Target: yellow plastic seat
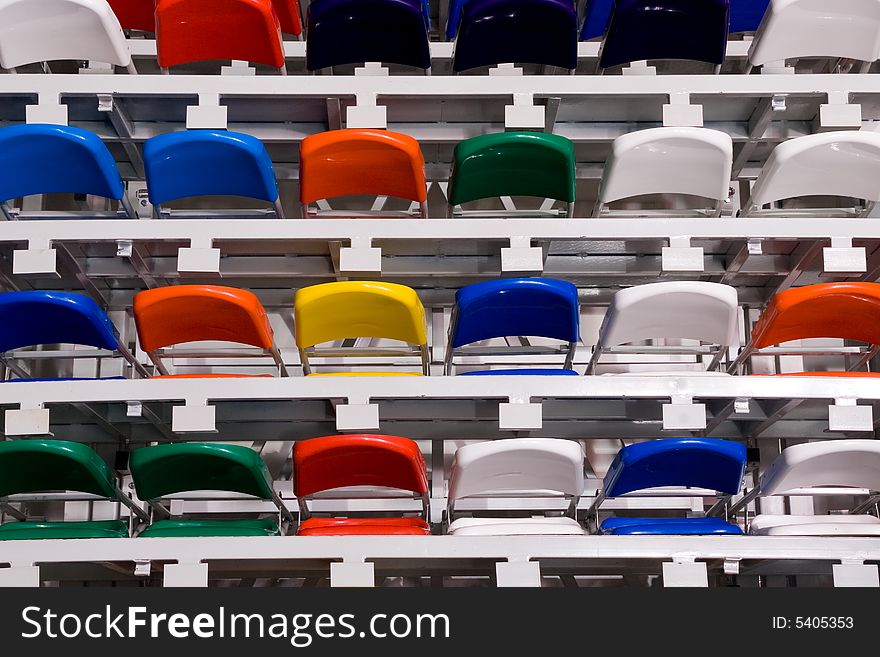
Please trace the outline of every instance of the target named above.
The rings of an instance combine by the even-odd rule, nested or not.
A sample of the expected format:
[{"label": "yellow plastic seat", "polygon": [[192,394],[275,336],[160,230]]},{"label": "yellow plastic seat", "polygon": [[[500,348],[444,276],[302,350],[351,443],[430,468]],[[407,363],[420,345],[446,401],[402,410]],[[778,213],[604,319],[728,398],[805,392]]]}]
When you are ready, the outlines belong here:
[{"label": "yellow plastic seat", "polygon": [[[294,303],[295,336],[305,375],[312,374],[309,357],[364,357],[421,356],[422,373],[428,374],[427,334],[424,308],[414,289],[402,285],[380,282],[361,281],[328,283],[303,288],[296,292]],[[361,347],[355,346],[317,347],[324,343],[342,341],[352,338],[369,338],[394,340],[405,343],[406,347]],[[344,373],[363,376],[378,375],[372,372]]]}]

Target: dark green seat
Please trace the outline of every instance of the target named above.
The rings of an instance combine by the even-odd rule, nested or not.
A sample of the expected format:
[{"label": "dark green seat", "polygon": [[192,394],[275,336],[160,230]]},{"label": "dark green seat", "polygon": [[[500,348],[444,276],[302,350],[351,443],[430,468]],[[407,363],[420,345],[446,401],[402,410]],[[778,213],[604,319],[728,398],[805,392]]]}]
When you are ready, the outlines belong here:
[{"label": "dark green seat", "polygon": [[128,524],[120,520],[103,521],[39,522],[35,521],[19,522],[11,522],[0,525],[0,540],[35,540],[58,539],[126,538],[129,536]]},{"label": "dark green seat", "polygon": [[[272,487],[272,481],[267,468],[257,452],[244,446],[207,443],[176,443],[147,447],[133,451],[130,460],[130,468],[138,496],[142,500],[154,502],[167,495],[201,490],[236,492],[279,503]],[[250,536],[278,535],[278,523],[273,519],[251,520],[190,520],[172,519],[155,522],[140,533],[141,537]]]},{"label": "dark green seat", "polygon": [[[0,441],[0,498],[12,495],[51,491],[71,491],[95,495],[119,501],[124,501],[113,472],[94,450],[85,445],[69,441],[39,440]],[[128,526],[122,520],[83,522],[12,522],[0,525],[0,540],[21,540],[79,538],[116,538],[128,536]]]},{"label": "dark green seat", "polygon": [[527,196],[554,199],[574,204],[576,193],[575,160],[573,143],[565,137],[545,133],[521,131],[483,135],[460,142],[455,149],[448,198],[452,206],[470,201],[503,196]]},{"label": "dark green seat", "polygon": [[223,537],[276,536],[280,533],[278,524],[274,519],[267,519],[217,520],[181,520],[175,519],[158,521],[145,528],[138,536],[148,538],[187,537]]}]

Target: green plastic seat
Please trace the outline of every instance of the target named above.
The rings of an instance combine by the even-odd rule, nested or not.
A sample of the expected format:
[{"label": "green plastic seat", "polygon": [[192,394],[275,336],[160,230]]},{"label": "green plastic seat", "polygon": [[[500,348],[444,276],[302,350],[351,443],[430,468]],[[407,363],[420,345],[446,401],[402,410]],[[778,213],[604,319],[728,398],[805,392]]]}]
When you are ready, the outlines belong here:
[{"label": "green plastic seat", "polygon": [[39,440],[0,441],[0,498],[11,495],[47,491],[72,491],[97,495],[113,499],[117,498],[116,476],[96,452],[85,445],[69,441]]},{"label": "green plastic seat", "polygon": [[153,523],[142,531],[138,536],[145,538],[198,537],[241,537],[264,536],[278,536],[280,532],[278,523],[272,519],[218,520],[163,520]]},{"label": "green plastic seat", "polygon": [[450,205],[458,205],[469,201],[502,196],[526,196],[555,199],[573,204],[576,194],[575,159],[573,143],[565,137],[546,133],[521,131],[483,135],[462,141],[455,147],[449,194]]},{"label": "green plastic seat", "polygon": [[119,519],[108,521],[64,522],[11,522],[0,525],[0,540],[31,540],[66,539],[121,538],[127,538],[129,533],[127,524]]},{"label": "green plastic seat", "polygon": [[190,491],[205,490],[236,492],[268,500],[273,496],[272,483],[267,467],[257,452],[247,447],[212,443],[176,443],[146,447],[133,451],[130,458],[130,469],[138,496],[142,500],[155,500],[166,495]]}]

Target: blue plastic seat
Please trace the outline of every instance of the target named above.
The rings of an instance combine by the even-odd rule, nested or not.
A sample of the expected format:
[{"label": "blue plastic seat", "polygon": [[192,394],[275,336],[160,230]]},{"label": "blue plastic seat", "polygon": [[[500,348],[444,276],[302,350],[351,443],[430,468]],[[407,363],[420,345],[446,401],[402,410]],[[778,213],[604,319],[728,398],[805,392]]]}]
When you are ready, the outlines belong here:
[{"label": "blue plastic seat", "polygon": [[568,0],[470,0],[462,4],[453,57],[453,70],[459,72],[479,67],[510,63],[545,65],[572,70],[577,66],[577,14],[574,4]]},{"label": "blue plastic seat", "polygon": [[[579,307],[576,287],[569,282],[547,278],[514,278],[488,281],[466,286],[456,293],[449,344],[447,349],[446,372],[450,375],[455,349],[478,341],[511,336],[526,336],[556,339],[569,343],[565,369],[570,370],[574,348],[579,339]],[[514,370],[498,370],[483,372],[481,374],[528,374],[545,375],[555,371],[524,369],[518,372]]]},{"label": "blue plastic seat", "polygon": [[190,197],[219,195],[246,197],[276,203],[280,197],[271,159],[261,141],[252,136],[236,132],[201,130],[162,134],[147,140],[144,145],[144,163],[150,201],[155,206],[171,201]]},{"label": "blue plastic seat", "polygon": [[50,291],[16,291],[0,293],[0,352],[26,347],[47,344],[68,343],[91,346],[102,349],[115,350],[118,345],[118,333],[114,325],[93,299],[79,294]]},{"label": "blue plastic seat", "polygon": [[65,193],[88,194],[122,201],[125,192],[124,185],[113,156],[98,136],[86,130],[67,126],[43,124],[24,124],[0,128],[0,203],[30,195],[53,193]]},{"label": "blue plastic seat", "polygon": [[[667,486],[679,486],[709,489],[733,495],[740,489],[746,462],[746,448],[742,443],[708,438],[659,439],[630,445],[619,450],[604,479],[601,499],[614,497],[638,491]],[[687,535],[742,534],[741,530],[721,519],[711,518],[608,518],[600,525],[600,533],[619,535]]]},{"label": "blue plastic seat", "polygon": [[599,66],[605,68],[643,60],[674,59],[702,61],[719,66],[725,61],[729,24],[730,0],[617,0],[613,14],[602,45]]},{"label": "blue plastic seat", "polygon": [[426,69],[431,67],[426,6],[424,0],[315,0],[308,7],[308,37],[306,51],[306,67],[311,71],[340,65],[373,62],[405,65]]},{"label": "blue plastic seat", "polygon": [[[757,30],[769,4],[770,0],[730,0],[729,33],[753,32]],[[588,0],[585,10],[585,14],[581,29],[580,39],[584,41],[604,36],[606,32],[614,10],[615,0]],[[450,19],[453,11],[450,7]]]},{"label": "blue plastic seat", "polygon": [[614,535],[743,535],[742,529],[727,522],[721,518],[708,517],[706,518],[608,518],[601,524],[600,533]]}]

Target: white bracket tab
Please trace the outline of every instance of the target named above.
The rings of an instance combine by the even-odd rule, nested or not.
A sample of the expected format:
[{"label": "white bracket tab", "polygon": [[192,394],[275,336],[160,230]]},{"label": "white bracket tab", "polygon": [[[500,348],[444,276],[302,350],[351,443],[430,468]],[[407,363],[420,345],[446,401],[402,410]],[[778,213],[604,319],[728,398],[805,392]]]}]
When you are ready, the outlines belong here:
[{"label": "white bracket tab", "polygon": [[221,67],[221,75],[248,76],[256,76],[256,68],[250,65],[249,62],[241,60],[232,60],[230,65],[225,65]]},{"label": "white bracket tab", "polygon": [[357,274],[381,274],[382,268],[382,253],[381,248],[373,247],[371,238],[352,238],[350,247],[340,247],[339,258],[339,265],[340,273]]},{"label": "white bracket tab", "polygon": [[126,417],[142,417],[143,413],[143,406],[142,402],[138,401],[130,401],[126,403]]},{"label": "white bracket tab", "polygon": [[763,255],[763,240],[753,238],[748,240],[747,245],[747,252],[749,256],[758,256]]},{"label": "white bracket tab", "polygon": [[734,401],[734,414],[748,414],[750,411],[750,400],[746,398],[736,398]]},{"label": "white bracket tab", "polygon": [[651,76],[656,75],[657,71],[656,67],[652,66],[649,66],[647,60],[641,60],[630,63],[628,66],[623,66],[622,73],[624,75],[636,75],[645,76],[649,75]]},{"label": "white bracket tab", "polygon": [[834,404],[828,406],[829,414],[829,429],[833,431],[854,432],[858,431],[873,432],[874,428],[873,415],[873,410],[871,406],[858,406],[855,399],[847,398],[838,398]]},{"label": "white bracket tab", "polygon": [[852,238],[842,237],[833,237],[831,241],[832,246],[823,248],[823,271],[827,273],[850,273],[855,274],[867,272],[867,262],[866,249],[862,247],[852,247]]},{"label": "white bracket tab", "polygon": [[51,102],[45,100],[43,95],[39,95],[38,104],[26,106],[26,124],[43,124],[68,125],[68,106],[60,104],[60,99],[57,95]]},{"label": "white bracket tab", "polygon": [[511,237],[510,242],[510,247],[501,247],[501,273],[518,272],[542,272],[544,268],[543,249],[531,245],[531,237]]},{"label": "white bracket tab", "polygon": [[184,563],[182,564],[166,564],[164,568],[163,583],[163,587],[196,587],[203,588],[207,587],[208,581],[208,565],[204,563]]},{"label": "white bracket tab", "polygon": [[381,62],[365,62],[365,66],[356,67],[354,70],[354,75],[358,76],[379,77],[385,77],[389,75],[389,68],[382,66]]},{"label": "white bracket tab", "polygon": [[177,269],[181,275],[192,274],[220,274],[220,249],[213,247],[211,238],[199,240],[193,239],[190,247],[179,248]]},{"label": "white bracket tab", "polygon": [[521,588],[525,587],[538,588],[541,586],[541,580],[540,563],[533,561],[507,561],[496,563],[496,583],[499,588],[510,587],[516,587]]},{"label": "white bracket tab", "polygon": [[337,404],[335,408],[336,416],[336,429],[339,431],[377,431],[380,429],[379,418],[379,405],[365,402],[361,403],[353,403],[350,399],[348,404]]},{"label": "white bracket tab", "polygon": [[857,562],[849,563],[845,562],[840,564],[835,564],[832,566],[833,574],[833,581],[836,588],[850,587],[871,588],[880,588],[880,571],[876,565],[865,564],[862,562]]},{"label": "white bracket tab", "polygon": [[0,588],[14,587],[17,588],[39,588],[41,583],[40,574],[40,568],[37,566],[14,566],[7,568],[0,569]]},{"label": "white bracket tab", "polygon": [[77,72],[78,74],[85,75],[111,75],[115,73],[115,67],[113,64],[106,62],[101,62],[89,60],[84,67],[80,67]]},{"label": "white bracket tab", "polygon": [[146,577],[150,575],[152,570],[151,565],[151,561],[143,559],[134,559],[134,568],[133,575],[140,577]]},{"label": "white bracket tab", "polygon": [[543,130],[545,126],[545,106],[535,106],[533,94],[528,93],[515,93],[513,96],[513,105],[509,105],[505,107],[505,129],[530,129]]},{"label": "white bracket tab", "polygon": [[846,129],[857,130],[862,128],[862,108],[860,104],[851,104],[848,92],[837,91],[828,93],[828,103],[819,106],[819,129],[824,130],[837,130]]},{"label": "white bracket tab", "polygon": [[343,561],[330,563],[330,587],[347,587],[370,588],[375,586],[375,571],[374,564],[370,563],[349,561]]},{"label": "white bracket tab", "polygon": [[723,565],[723,570],[724,574],[729,575],[738,575],[740,571],[741,558],[737,557],[730,558],[725,558]]},{"label": "white bracket tab", "polygon": [[216,426],[215,407],[207,405],[206,400],[197,403],[188,401],[184,406],[176,406],[172,408],[172,431],[175,433],[216,432]]},{"label": "white bracket tab", "polygon": [[15,250],[13,253],[13,275],[49,275],[58,276],[57,267],[57,253],[55,249],[47,247],[45,248],[33,248],[34,244],[30,244],[28,250]]},{"label": "white bracket tab", "polygon": [[198,95],[200,105],[187,107],[186,124],[186,129],[214,129],[223,130],[227,129],[228,121],[227,117],[228,113],[228,108],[220,105],[219,93],[202,93]]},{"label": "white bracket tab", "polygon": [[691,247],[690,237],[669,237],[670,246],[662,248],[661,263],[663,272],[676,272],[691,271],[700,272],[704,271],[704,251],[702,247]]},{"label": "white bracket tab", "polygon": [[708,573],[706,563],[702,562],[686,561],[676,561],[662,563],[663,586],[668,588],[673,587],[704,588],[708,588]]},{"label": "white bracket tab", "polygon": [[703,127],[704,122],[702,105],[692,105],[690,102],[690,94],[686,92],[676,92],[669,95],[669,104],[663,105],[663,125],[666,127]]},{"label": "white bracket tab", "polygon": [[513,63],[503,63],[489,69],[488,74],[491,76],[522,76],[524,72],[522,68],[517,66]]},{"label": "white bracket tab", "polygon": [[4,433],[8,436],[19,436],[46,435],[50,434],[50,411],[39,404],[34,407],[15,409],[6,409],[5,417]]},{"label": "white bracket tab", "polygon": [[377,105],[377,94],[373,93],[362,93],[357,95],[356,100],[356,105],[348,107],[346,111],[346,128],[362,128],[387,129],[387,107]]},{"label": "white bracket tab", "polygon": [[499,429],[519,431],[524,430],[541,430],[543,425],[542,407],[542,403],[532,403],[527,401],[511,399],[510,403],[499,403]]},{"label": "white bracket tab", "polygon": [[705,404],[694,404],[689,397],[674,397],[671,404],[662,404],[662,424],[664,430],[701,430],[706,428],[707,424]]}]

